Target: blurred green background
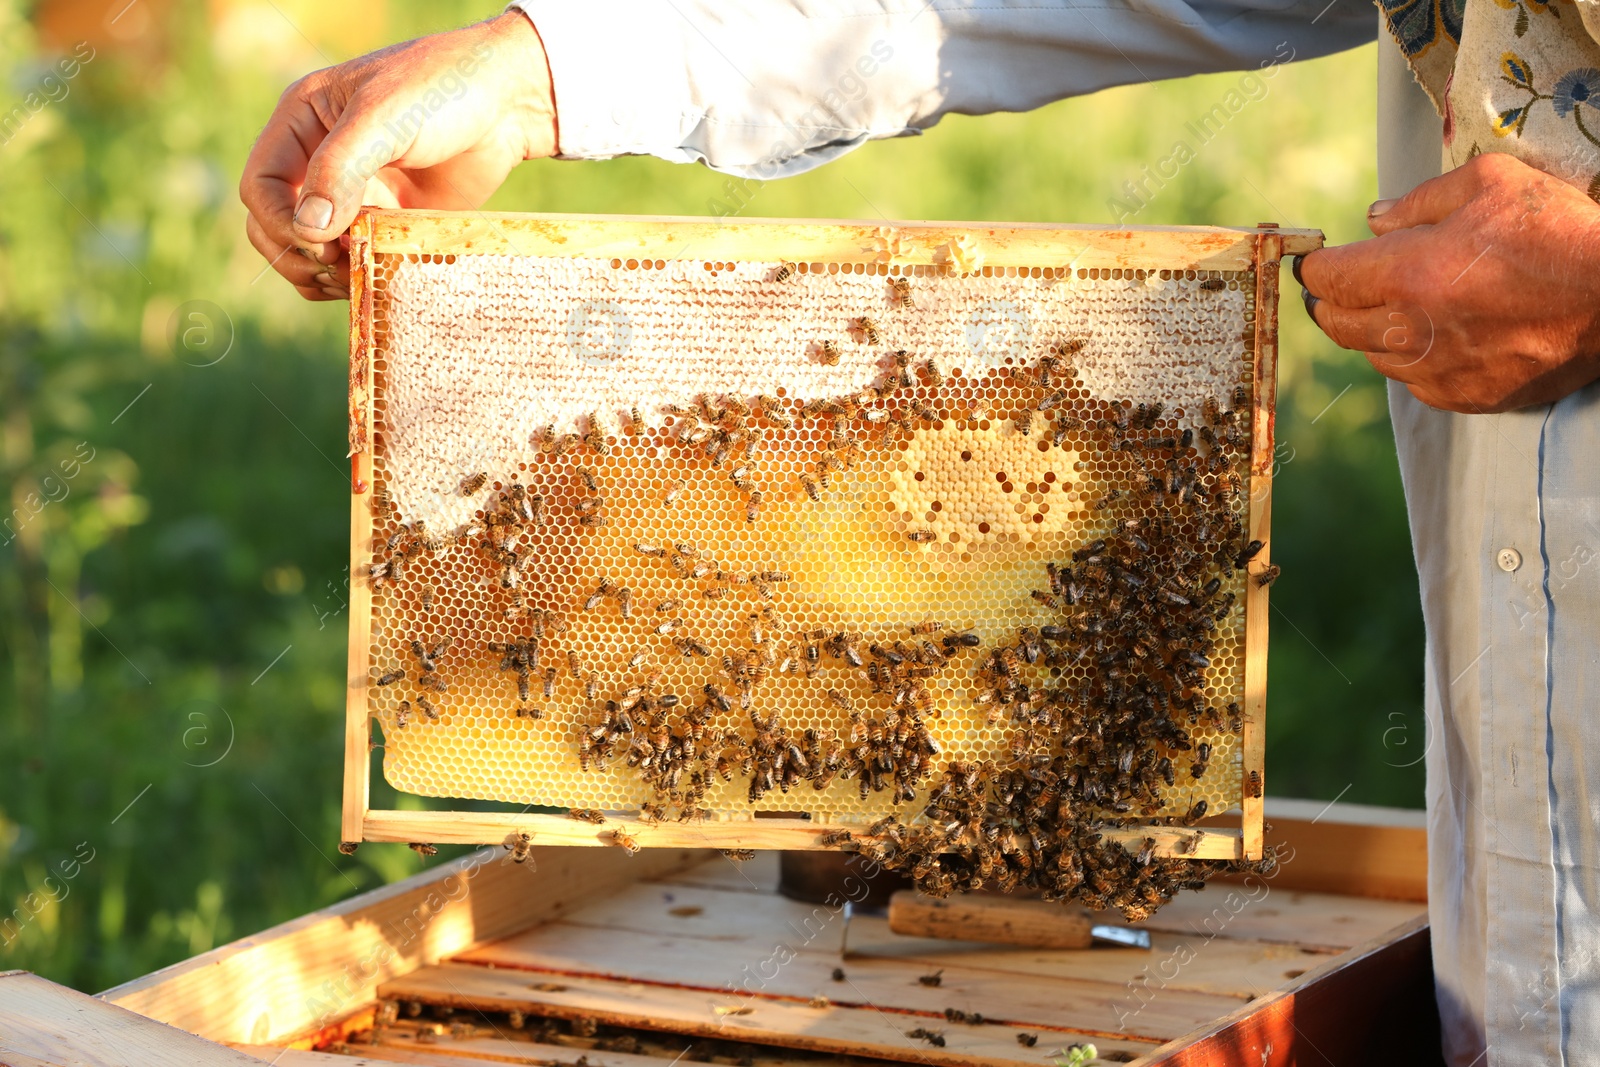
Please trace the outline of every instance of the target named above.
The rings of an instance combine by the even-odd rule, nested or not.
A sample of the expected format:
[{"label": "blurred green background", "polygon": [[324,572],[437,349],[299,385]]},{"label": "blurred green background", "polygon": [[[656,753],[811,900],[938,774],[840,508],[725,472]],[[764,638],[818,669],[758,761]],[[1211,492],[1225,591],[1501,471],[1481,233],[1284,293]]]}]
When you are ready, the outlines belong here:
[{"label": "blurred green background", "polygon": [[[235,182],[250,144],[283,87],[300,74],[398,39],[482,18],[499,6],[400,0],[333,5],[304,0],[59,0],[0,10],[0,115],[42,88],[59,97],[0,133],[0,460],[12,510],[0,554],[0,962],[94,991],[416,870],[424,862],[400,846],[366,846],[350,859],[337,854],[347,545],[344,304],[305,304],[269,272],[245,241]],[[1383,385],[1360,356],[1335,349],[1306,320],[1292,295],[1284,307],[1274,557],[1285,569],[1273,595],[1268,783],[1272,794],[1421,806],[1421,620]],[[1239,80],[1221,75],[1110,91],[1024,115],[948,119],[924,137],[873,144],[818,173],[762,186],[742,209],[748,215],[1110,222],[1109,200]],[[1334,243],[1359,239],[1374,190],[1373,48],[1283,68],[1133,221],[1320,226]],[[728,179],[700,168],[630,159],[524,166],[491,205],[505,210],[710,214]],[[174,314],[190,300],[220,309],[216,334],[172,345]],[[70,80],[50,82],[51,63],[86,46],[93,55]]]}]

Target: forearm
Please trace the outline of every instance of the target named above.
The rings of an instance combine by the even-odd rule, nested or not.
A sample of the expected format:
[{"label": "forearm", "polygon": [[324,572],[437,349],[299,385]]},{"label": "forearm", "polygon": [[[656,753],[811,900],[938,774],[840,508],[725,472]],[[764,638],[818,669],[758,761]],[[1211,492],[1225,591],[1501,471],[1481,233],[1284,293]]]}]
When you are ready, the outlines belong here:
[{"label": "forearm", "polygon": [[717,0],[516,0],[538,28],[549,55],[561,125],[560,154],[571,159],[645,153],[676,161],[703,161],[717,169],[770,179],[811,169],[871,139],[909,134],[932,126],[945,114],[1021,111],[1118,84],[1229,69],[1251,69],[1337,51],[1373,39],[1374,21],[1365,5],[1309,0],[1262,10],[1237,0],[1089,0],[1085,3],[997,3],[992,0],[745,0],[737,5]]}]

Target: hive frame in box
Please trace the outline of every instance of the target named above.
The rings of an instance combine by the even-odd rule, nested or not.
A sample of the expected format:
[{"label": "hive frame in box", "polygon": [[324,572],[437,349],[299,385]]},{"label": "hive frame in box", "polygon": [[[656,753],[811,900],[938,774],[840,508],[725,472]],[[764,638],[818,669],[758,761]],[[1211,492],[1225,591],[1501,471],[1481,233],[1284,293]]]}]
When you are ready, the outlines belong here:
[{"label": "hive frame in box", "polygon": [[[352,470],[350,635],[341,837],[348,843],[367,841],[494,844],[519,831],[540,845],[606,845],[619,825],[646,847],[824,850],[823,835],[840,828],[799,817],[684,824],[612,815],[606,830],[554,814],[376,810],[369,808],[372,739],[368,696],[372,598],[364,573],[372,531],[372,378],[375,341],[373,271],[378,253],[633,258],[693,251],[696,258],[752,261],[878,263],[886,233],[897,235],[896,263],[935,265],[937,250],[977,240],[990,267],[1058,265],[1075,269],[1255,271],[1254,382],[1248,538],[1269,530],[1273,455],[1279,264],[1283,255],[1302,255],[1321,246],[1321,233],[1262,224],[1255,229],[1057,226],[1044,224],[870,223],[820,220],[755,220],[727,223],[704,219],[372,210],[359,215],[350,229],[351,305],[349,424]],[[1259,859],[1263,850],[1263,801],[1248,788],[1249,772],[1263,769],[1267,587],[1247,580],[1244,601],[1244,686],[1240,814],[1237,827],[1209,823],[1191,858],[1221,860]],[[1172,855],[1193,835],[1184,826],[1154,825],[1106,827],[1106,837],[1129,842],[1154,838],[1157,854]],[[1251,566],[1257,571],[1270,565],[1270,542]]]}]

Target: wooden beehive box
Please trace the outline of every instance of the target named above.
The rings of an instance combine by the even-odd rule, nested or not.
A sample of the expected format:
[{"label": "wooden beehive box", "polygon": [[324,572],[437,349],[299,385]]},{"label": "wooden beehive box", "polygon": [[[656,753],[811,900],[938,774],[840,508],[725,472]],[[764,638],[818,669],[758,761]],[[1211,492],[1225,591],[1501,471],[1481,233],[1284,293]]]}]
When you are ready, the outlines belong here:
[{"label": "wooden beehive box", "polygon": [[[1043,950],[893,936],[881,915],[856,913],[841,956],[842,906],[800,904],[776,895],[773,856],[736,864],[710,850],[539,848],[523,865],[490,848],[135,980],[101,995],[113,1004],[286,1067],[337,1067],[394,1062],[459,1067],[491,1063],[644,1067],[714,1063],[842,1067],[870,1062],[1045,1067],[1074,1045],[1095,1044],[1098,1065],[1128,1061],[1147,1067],[1440,1062],[1423,900],[1426,884],[1423,813],[1274,799],[1268,801],[1269,840],[1284,860],[1273,875],[1220,881],[1177,900],[1148,923],[1154,947]],[[53,1033],[57,1048],[113,1048],[92,1012],[68,1020],[18,1020],[0,1048],[38,1048]],[[130,1049],[81,1062],[126,1065],[179,1060],[137,1058]],[[0,982],[0,1016],[26,1009]],[[235,1062],[220,1048],[212,1060],[189,1047],[182,1063]],[[939,986],[918,981],[939,971]]]},{"label": "wooden beehive box", "polygon": [[[929,800],[971,807],[1049,777],[1052,816],[1019,800],[994,846],[1003,868],[1030,839],[1060,843],[1093,830],[1149,855],[1236,860],[1260,858],[1266,638],[1268,541],[1279,259],[1321,243],[1312,231],[684,220],[369,211],[352,227],[352,608],[343,836],[348,840],[498,843],[523,833],[534,843],[680,847],[903,850]],[[381,726],[384,775],[403,792],[595,811],[592,822],[554,814],[370,810],[372,722]]]}]

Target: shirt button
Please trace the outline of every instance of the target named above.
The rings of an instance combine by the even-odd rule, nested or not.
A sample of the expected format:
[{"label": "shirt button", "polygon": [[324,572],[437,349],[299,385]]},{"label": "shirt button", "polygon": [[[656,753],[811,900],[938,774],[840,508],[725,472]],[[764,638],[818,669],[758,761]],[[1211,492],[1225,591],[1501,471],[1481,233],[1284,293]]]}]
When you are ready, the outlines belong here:
[{"label": "shirt button", "polygon": [[1496,562],[1501,570],[1508,573],[1516,571],[1522,563],[1522,555],[1514,548],[1507,547],[1499,550],[1496,556]]}]

